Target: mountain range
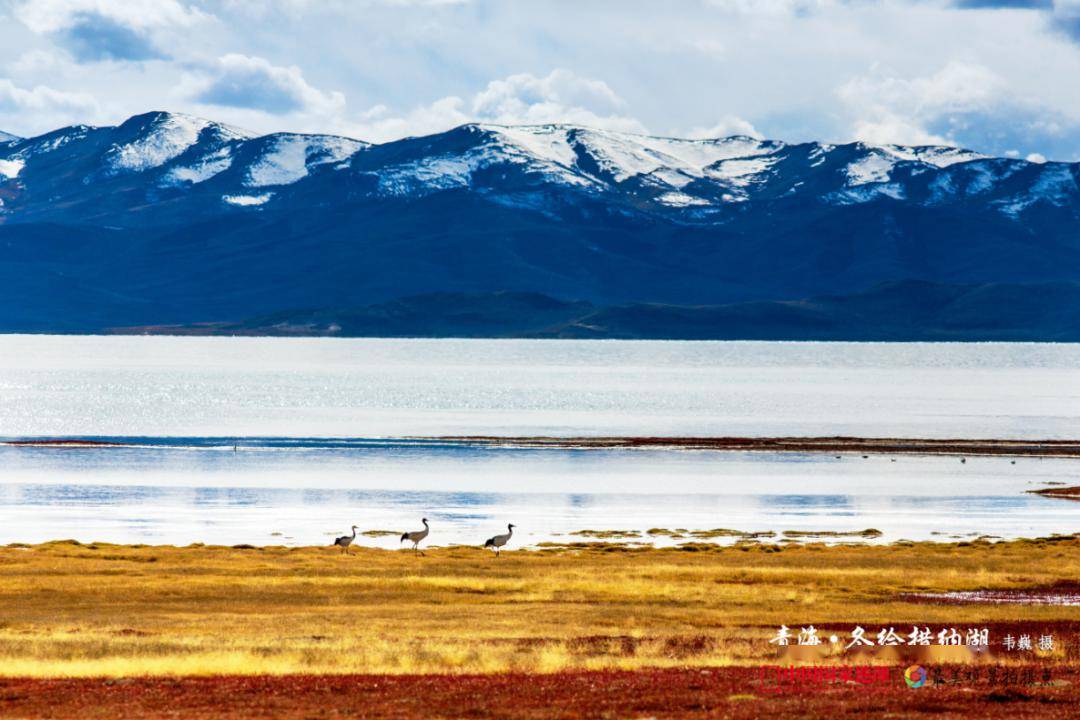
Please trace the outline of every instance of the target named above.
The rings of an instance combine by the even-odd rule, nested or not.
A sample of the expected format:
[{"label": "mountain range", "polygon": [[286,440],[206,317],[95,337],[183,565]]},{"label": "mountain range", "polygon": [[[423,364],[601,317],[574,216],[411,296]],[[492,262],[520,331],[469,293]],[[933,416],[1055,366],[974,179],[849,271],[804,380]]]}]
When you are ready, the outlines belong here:
[{"label": "mountain range", "polygon": [[152,112],[109,127],[71,126],[25,140],[0,133],[0,332],[175,332],[363,335],[849,339],[1080,339],[1080,164],[989,157],[954,147],[779,142],[739,136],[706,140],[651,137],[562,125],[523,126],[465,125],[443,133],[376,144],[331,135],[253,134],[219,123],[176,113]]}]

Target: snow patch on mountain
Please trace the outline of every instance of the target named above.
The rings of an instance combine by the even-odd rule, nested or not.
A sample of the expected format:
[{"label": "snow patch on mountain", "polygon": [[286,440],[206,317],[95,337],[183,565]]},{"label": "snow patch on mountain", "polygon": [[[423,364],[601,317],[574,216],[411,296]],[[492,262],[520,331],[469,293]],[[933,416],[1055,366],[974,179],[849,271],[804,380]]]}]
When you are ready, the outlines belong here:
[{"label": "snow patch on mountain", "polygon": [[814,148],[808,153],[808,159],[811,160],[810,167],[815,167],[819,166],[825,162],[828,154],[835,150],[835,146],[828,144],[815,144]]},{"label": "snow patch on mountain", "polygon": [[868,183],[833,192],[824,197],[827,201],[837,205],[850,205],[864,203],[883,198],[890,198],[896,200],[903,200],[906,196],[903,186],[898,183]]},{"label": "snow patch on mountain", "polygon": [[889,181],[893,169],[898,162],[914,162],[940,169],[946,168],[952,165],[986,159],[988,156],[959,148],[943,146],[928,146],[910,147],[894,145],[864,145],[860,143],[856,145],[868,154],[848,165],[846,170],[849,187],[873,183],[884,183]]},{"label": "snow patch on mountain", "polygon": [[673,207],[707,206],[711,204],[708,200],[696,197],[680,192],[672,192],[663,194],[657,197],[657,201],[663,204]]},{"label": "snow patch on mountain", "polygon": [[912,147],[893,145],[872,146],[902,161],[919,162],[939,168],[945,168],[954,164],[985,159],[989,156],[961,148],[946,146],[918,146]]},{"label": "snow patch on mountain", "polygon": [[85,139],[93,127],[84,125],[77,125],[64,129],[63,131],[19,142],[17,156],[25,159],[37,155],[53,152],[73,142]]},{"label": "snow patch on mountain", "polygon": [[232,152],[229,147],[223,147],[204,156],[197,161],[190,165],[174,167],[168,171],[162,179],[162,184],[168,186],[177,186],[185,184],[195,184],[206,181],[231,167],[233,161]]},{"label": "snow patch on mountain", "polygon": [[867,155],[848,165],[846,171],[848,185],[855,186],[873,183],[882,183],[888,181],[892,170],[895,165],[895,159],[872,149]]},{"label": "snow patch on mountain", "polygon": [[12,143],[21,139],[19,137],[2,131],[0,132],[0,144]]},{"label": "snow patch on mountain", "polygon": [[483,169],[507,164],[523,167],[526,171],[538,174],[564,185],[584,187],[596,184],[597,180],[575,167],[576,156],[570,136],[571,128],[555,125],[508,127],[493,125],[473,125],[468,127],[487,136],[480,144],[459,154],[448,154],[389,166],[377,172],[379,190],[382,194],[395,195],[424,194],[440,190],[472,186],[474,173]]},{"label": "snow patch on mountain", "polygon": [[4,160],[0,159],[0,177],[8,180],[16,178],[25,166],[25,160],[21,158]]},{"label": "snow patch on mountain", "polygon": [[245,182],[248,187],[276,186],[290,184],[307,177],[311,168],[328,163],[339,163],[365,147],[366,143],[342,137],[281,134],[273,139],[265,153],[249,168]]},{"label": "snow patch on mountain", "polygon": [[704,177],[709,166],[728,160],[763,155],[778,149],[783,145],[740,136],[713,140],[688,140],[632,135],[596,130],[581,130],[576,135],[583,148],[616,183],[622,182],[632,177],[651,174],[661,169],[676,171],[679,175],[668,175],[673,178],[682,177],[685,185],[695,178]]},{"label": "snow patch on mountain", "polygon": [[161,113],[150,122],[148,128],[139,136],[127,144],[112,147],[108,153],[106,161],[112,172],[141,172],[159,167],[180,156],[201,140],[220,144],[238,140],[250,139],[253,135],[243,130],[197,117],[179,113]]},{"label": "snow patch on mountain", "polygon": [[379,190],[382,194],[398,196],[417,194],[425,194],[436,191],[470,186],[473,172],[483,164],[484,160],[483,154],[472,153],[457,157],[452,156],[440,157],[389,167],[377,173]]},{"label": "snow patch on mountain", "polygon": [[273,196],[273,192],[269,192],[258,195],[225,195],[221,198],[225,203],[236,206],[244,207],[257,206],[264,204],[270,200]]},{"label": "snow patch on mountain", "polygon": [[197,142],[202,131],[211,125],[211,121],[186,115],[172,114],[155,121],[150,131],[126,145],[113,147],[110,151],[109,164],[113,170],[120,171],[140,172],[160,166],[179,156]]},{"label": "snow patch on mountain", "polygon": [[1027,209],[1039,202],[1061,207],[1066,205],[1080,193],[1080,189],[1072,167],[1063,163],[1048,163],[1037,179],[1030,187],[1027,192],[994,202],[1004,214],[1016,219]]},{"label": "snow patch on mountain", "polygon": [[767,171],[778,161],[778,157],[760,157],[756,158],[723,160],[708,170],[707,176],[738,186],[746,186],[751,182],[752,178]]},{"label": "snow patch on mountain", "polygon": [[[518,126],[478,125],[473,127],[490,134],[497,140],[489,146],[492,162],[497,160],[528,164],[530,168],[574,185],[585,186],[601,184],[606,181],[582,166],[582,155],[591,158],[607,180],[621,183],[633,178],[647,178],[677,189],[706,176],[744,176],[747,172],[710,172],[709,167],[728,160],[764,155],[782,148],[783,143],[772,143],[742,136],[708,140],[688,140],[637,135],[563,125]],[[477,158],[476,167],[485,166],[481,158]]]},{"label": "snow patch on mountain", "polygon": [[523,156],[539,159],[569,169],[575,165],[576,155],[569,141],[567,127],[555,125],[513,127],[505,126],[479,125],[478,128],[496,134],[511,148],[520,151]]}]

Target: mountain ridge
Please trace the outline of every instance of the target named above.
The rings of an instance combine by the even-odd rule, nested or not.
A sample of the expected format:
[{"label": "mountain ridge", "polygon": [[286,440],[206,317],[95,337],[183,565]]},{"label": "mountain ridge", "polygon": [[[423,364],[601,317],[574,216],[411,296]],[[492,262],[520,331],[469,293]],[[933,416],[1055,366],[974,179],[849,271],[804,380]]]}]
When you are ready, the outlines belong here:
[{"label": "mountain ridge", "polygon": [[95,331],[111,327],[236,321],[304,307],[362,307],[426,293],[535,293],[608,307],[629,304],[710,305],[854,295],[885,282],[911,280],[948,285],[1021,285],[1080,282],[1080,163],[1037,163],[944,146],[790,143],[739,136],[698,141],[628,134],[570,125],[505,126],[471,123],[440,133],[375,144],[332,135],[257,134],[193,116],[152,111],[105,128],[76,125],[0,146],[0,301],[0,330]]},{"label": "mountain ridge", "polygon": [[[662,340],[929,341],[1080,341],[1080,283],[1051,283],[1035,285],[946,285],[913,281],[887,282],[853,296],[832,296],[793,301],[764,301],[717,306],[680,306],[657,304],[598,306],[588,302],[560,300],[536,293],[453,294],[443,293],[409,297],[361,308],[286,311],[244,321],[175,326],[153,326],[107,329],[108,334],[140,334],[226,336],[441,338],[638,339]],[[1003,300],[1008,300],[1008,313],[997,312]]]}]

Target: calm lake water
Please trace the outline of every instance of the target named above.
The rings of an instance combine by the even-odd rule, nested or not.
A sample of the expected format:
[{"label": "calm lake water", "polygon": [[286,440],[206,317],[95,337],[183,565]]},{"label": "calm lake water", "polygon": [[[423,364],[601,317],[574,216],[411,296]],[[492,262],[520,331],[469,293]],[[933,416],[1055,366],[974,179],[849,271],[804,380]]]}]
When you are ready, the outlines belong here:
[{"label": "calm lake water", "polygon": [[[978,458],[829,456],[668,451],[517,449],[403,441],[402,437],[441,435],[830,435],[1010,438],[1074,438],[1080,435],[1080,346],[1024,344],[910,344],[387,340],[0,336],[0,437],[118,437],[136,445],[123,448],[0,448],[0,542],[31,542],[64,537],[115,542],[318,544],[356,524],[363,530],[405,531],[430,518],[433,544],[476,543],[514,521],[522,544],[577,539],[567,533],[584,529],[727,528],[749,531],[884,531],[881,540],[1035,536],[1080,530],[1080,505],[1023,493],[1053,483],[1076,484],[1080,463],[1071,460]],[[395,538],[363,541],[392,548]]]}]

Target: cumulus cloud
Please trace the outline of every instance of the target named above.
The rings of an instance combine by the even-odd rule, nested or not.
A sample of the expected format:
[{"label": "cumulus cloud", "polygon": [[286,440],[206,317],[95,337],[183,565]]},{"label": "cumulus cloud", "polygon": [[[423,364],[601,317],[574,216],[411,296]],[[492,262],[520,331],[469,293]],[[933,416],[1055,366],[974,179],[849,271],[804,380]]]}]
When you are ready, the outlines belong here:
[{"label": "cumulus cloud", "polygon": [[605,82],[582,77],[564,69],[557,69],[542,78],[527,73],[517,74],[491,82],[471,100],[471,114],[475,119],[500,124],[536,124],[558,122],[587,125],[634,132],[645,130],[639,121],[622,114],[626,104]]},{"label": "cumulus cloud", "polygon": [[856,78],[842,85],[837,92],[848,111],[851,123],[849,138],[876,144],[957,145],[997,155],[1043,157],[1048,154],[1065,159],[1074,158],[1080,143],[1080,127],[1074,118],[1043,105],[1036,99],[1022,96],[1001,77],[979,65],[950,63],[933,75],[913,78],[899,78],[877,74]]},{"label": "cumulus cloud", "polygon": [[531,124],[564,123],[628,132],[643,133],[647,130],[640,121],[626,114],[624,101],[605,82],[580,76],[563,69],[557,69],[544,76],[522,73],[489,82],[486,87],[470,97],[448,96],[401,114],[395,114],[383,105],[372,107],[351,130],[368,141],[384,141],[411,135],[419,135],[442,131],[469,122],[483,122],[495,124]]},{"label": "cumulus cloud", "polygon": [[855,116],[851,132],[852,138],[872,143],[927,144],[955,144],[953,137],[930,130],[945,116],[987,109],[1003,93],[1004,83],[997,75],[981,65],[952,62],[931,76],[906,79],[878,74],[854,78],[839,87],[836,94]]},{"label": "cumulus cloud", "polygon": [[1003,9],[1019,9],[1044,11],[1048,18],[1050,27],[1067,35],[1080,42],[1080,0],[953,0],[953,6],[962,9],[984,10]]},{"label": "cumulus cloud", "polygon": [[707,5],[729,13],[748,14],[781,15],[804,15],[817,10],[833,7],[843,2],[843,0],[706,0]]},{"label": "cumulus cloud", "polygon": [[80,62],[91,62],[107,60],[136,61],[164,58],[168,56],[155,41],[153,35],[156,30],[173,27],[188,27],[208,16],[197,9],[191,8],[176,0],[28,0],[14,7],[14,15],[33,32],[51,36]]},{"label": "cumulus cloud", "polygon": [[92,96],[82,93],[63,92],[46,86],[40,85],[30,89],[22,88],[14,84],[10,79],[0,77],[0,111],[7,112],[30,111],[52,111],[81,112],[93,109],[96,105]]},{"label": "cumulus cloud", "polygon": [[1080,0],[1054,0],[1052,12],[1052,23],[1055,28],[1067,34],[1074,39],[1080,41]]},{"label": "cumulus cloud", "polygon": [[721,117],[717,123],[707,127],[696,127],[685,133],[685,137],[693,139],[710,139],[740,135],[757,138],[764,137],[749,121],[731,114]]},{"label": "cumulus cloud", "polygon": [[98,113],[97,101],[87,93],[61,91],[45,85],[38,85],[31,88],[20,87],[8,78],[0,78],[0,128],[29,135],[37,127],[56,127],[92,117]]},{"label": "cumulus cloud", "polygon": [[300,68],[276,66],[264,58],[233,53],[222,56],[207,74],[187,79],[190,99],[202,104],[258,110],[275,115],[294,113],[313,113],[334,116],[345,109],[345,96],[339,92],[323,92],[312,86],[306,81]]},{"label": "cumulus cloud", "polygon": [[1053,5],[1053,0],[953,0],[953,6],[965,9],[1050,9]]}]

